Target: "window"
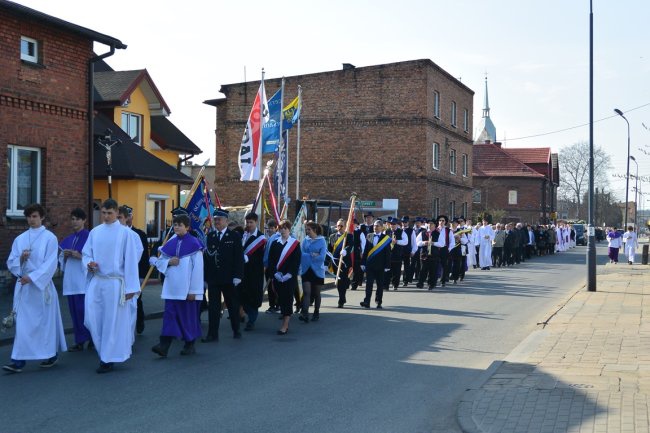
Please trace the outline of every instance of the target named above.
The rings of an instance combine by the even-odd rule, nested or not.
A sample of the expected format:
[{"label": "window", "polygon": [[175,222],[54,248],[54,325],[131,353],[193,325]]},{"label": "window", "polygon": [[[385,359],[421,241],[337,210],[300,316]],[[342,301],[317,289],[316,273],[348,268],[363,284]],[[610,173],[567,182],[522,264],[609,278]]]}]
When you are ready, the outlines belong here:
[{"label": "window", "polygon": [[467,154],[463,154],[462,157],[462,176],[464,177],[468,177],[468,156]]},{"label": "window", "polygon": [[449,169],[451,174],[456,174],[456,151],[452,148],[449,153],[449,161],[450,169]]},{"label": "window", "polygon": [[7,215],[14,216],[22,216],[22,212],[26,206],[32,203],[40,202],[41,162],[41,153],[40,149],[16,146],[8,146],[7,159],[8,174],[7,179]]},{"label": "window", "polygon": [[474,189],[472,195],[472,202],[475,203],[481,203],[481,190],[479,189]]},{"label": "window", "polygon": [[34,63],[38,63],[39,60],[38,55],[38,42],[34,39],[25,36],[21,36],[20,56],[21,60]]},{"label": "window", "polygon": [[130,136],[134,143],[142,146],[141,137],[141,116],[136,114],[126,112],[122,112],[122,129]]},{"label": "window", "polygon": [[438,91],[434,91],[434,117],[439,119],[440,117],[440,95]]},{"label": "window", "polygon": [[449,217],[452,219],[454,219],[456,215],[456,211],[455,207],[456,205],[455,201],[450,201],[449,204]]},{"label": "window", "polygon": [[511,205],[516,205],[517,203],[517,191],[515,190],[510,190],[508,193],[508,204]]},{"label": "window", "polygon": [[464,202],[462,206],[462,217],[463,215],[466,219],[468,215],[468,203],[466,202]]},{"label": "window", "polygon": [[437,143],[433,143],[433,169],[435,170],[439,170],[440,168],[440,145]]},{"label": "window", "polygon": [[165,208],[165,201],[169,198],[167,195],[147,194],[147,198],[145,208],[145,217],[146,225],[145,230],[148,240],[156,240],[160,238],[161,233],[165,228],[166,221],[164,219],[164,215],[166,215]]},{"label": "window", "polygon": [[464,132],[468,132],[469,118],[468,110],[467,109],[463,109],[463,128]]},{"label": "window", "polygon": [[440,215],[440,200],[439,198],[435,198],[433,199],[432,208],[432,214],[433,218],[437,218],[438,215]]},{"label": "window", "polygon": [[456,103],[452,101],[451,108],[451,125],[452,127],[456,127],[457,126],[456,111]]}]

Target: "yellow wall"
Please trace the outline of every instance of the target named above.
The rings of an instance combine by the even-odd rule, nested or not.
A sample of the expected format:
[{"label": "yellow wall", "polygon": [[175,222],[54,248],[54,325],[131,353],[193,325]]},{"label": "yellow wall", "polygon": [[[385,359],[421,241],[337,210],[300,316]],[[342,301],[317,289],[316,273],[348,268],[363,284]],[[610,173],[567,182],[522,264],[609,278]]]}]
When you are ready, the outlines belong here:
[{"label": "yellow wall", "polygon": [[[171,211],[173,207],[178,206],[177,193],[177,186],[172,184],[160,182],[133,180],[114,180],[112,184],[112,198],[116,200],[120,206],[125,204],[133,208],[134,217],[133,222],[134,226],[144,230],[146,225],[146,208],[147,194],[168,195],[169,199],[165,200],[165,213],[162,217],[167,220],[171,218]],[[102,202],[108,198],[108,189],[106,180],[94,180],[93,193],[94,199]]]},{"label": "yellow wall", "polygon": [[122,124],[121,117],[122,112],[125,112],[142,115],[142,144],[143,148],[149,151],[151,150],[150,141],[151,122],[150,121],[150,112],[147,100],[140,88],[139,87],[134,90],[130,96],[130,104],[126,107],[116,107],[114,111],[114,123],[121,127]]}]

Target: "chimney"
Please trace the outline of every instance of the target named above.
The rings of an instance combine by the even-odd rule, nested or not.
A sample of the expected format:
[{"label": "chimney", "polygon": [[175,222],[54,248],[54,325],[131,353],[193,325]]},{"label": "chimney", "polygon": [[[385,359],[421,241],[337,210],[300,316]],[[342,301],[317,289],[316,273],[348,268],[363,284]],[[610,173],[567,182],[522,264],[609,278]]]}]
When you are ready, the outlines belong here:
[{"label": "chimney", "polygon": [[342,65],[342,69],[345,70],[350,70],[355,69],[355,66],[353,64],[347,63],[343,63]]}]

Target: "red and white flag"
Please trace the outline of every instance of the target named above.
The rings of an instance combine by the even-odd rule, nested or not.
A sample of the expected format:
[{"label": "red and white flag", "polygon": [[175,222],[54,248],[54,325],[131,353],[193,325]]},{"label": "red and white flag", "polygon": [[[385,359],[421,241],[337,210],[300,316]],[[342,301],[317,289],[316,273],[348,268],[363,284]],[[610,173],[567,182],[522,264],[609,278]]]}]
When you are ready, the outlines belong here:
[{"label": "red and white flag", "polygon": [[239,161],[240,177],[240,181],[248,181],[259,180],[260,176],[262,160],[262,127],[269,119],[268,105],[263,80],[258,91],[250,114],[248,120],[241,144]]}]

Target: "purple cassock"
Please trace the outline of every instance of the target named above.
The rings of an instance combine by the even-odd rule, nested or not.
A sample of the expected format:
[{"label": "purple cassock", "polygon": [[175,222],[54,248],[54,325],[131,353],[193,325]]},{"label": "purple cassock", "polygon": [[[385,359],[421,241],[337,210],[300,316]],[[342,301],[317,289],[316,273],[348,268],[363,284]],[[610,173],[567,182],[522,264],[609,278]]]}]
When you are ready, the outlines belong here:
[{"label": "purple cassock", "polygon": [[[73,326],[75,342],[77,344],[83,344],[91,339],[90,333],[84,325],[85,307],[85,296],[83,288],[85,285],[85,281],[83,271],[80,267],[82,263],[75,260],[75,264],[76,268],[68,267],[64,270],[67,274],[64,278],[64,294],[67,298]],[[59,246],[61,250],[74,250],[81,253],[89,235],[89,230],[83,229],[67,237],[60,242]]]},{"label": "purple cassock", "polygon": [[[165,309],[163,315],[163,322],[161,336],[175,337],[188,342],[193,341],[201,336],[200,308],[201,300],[190,301],[178,299],[165,299]],[[167,269],[167,273],[174,272],[181,272],[185,275],[186,266],[190,266],[189,261],[191,256],[203,249],[203,244],[192,235],[188,234],[182,237],[175,236],[166,243],[160,250],[164,256],[170,257],[178,257],[180,260],[179,266],[175,266]],[[167,274],[164,282],[167,284],[176,279]],[[189,286],[190,281],[186,280]]]}]

